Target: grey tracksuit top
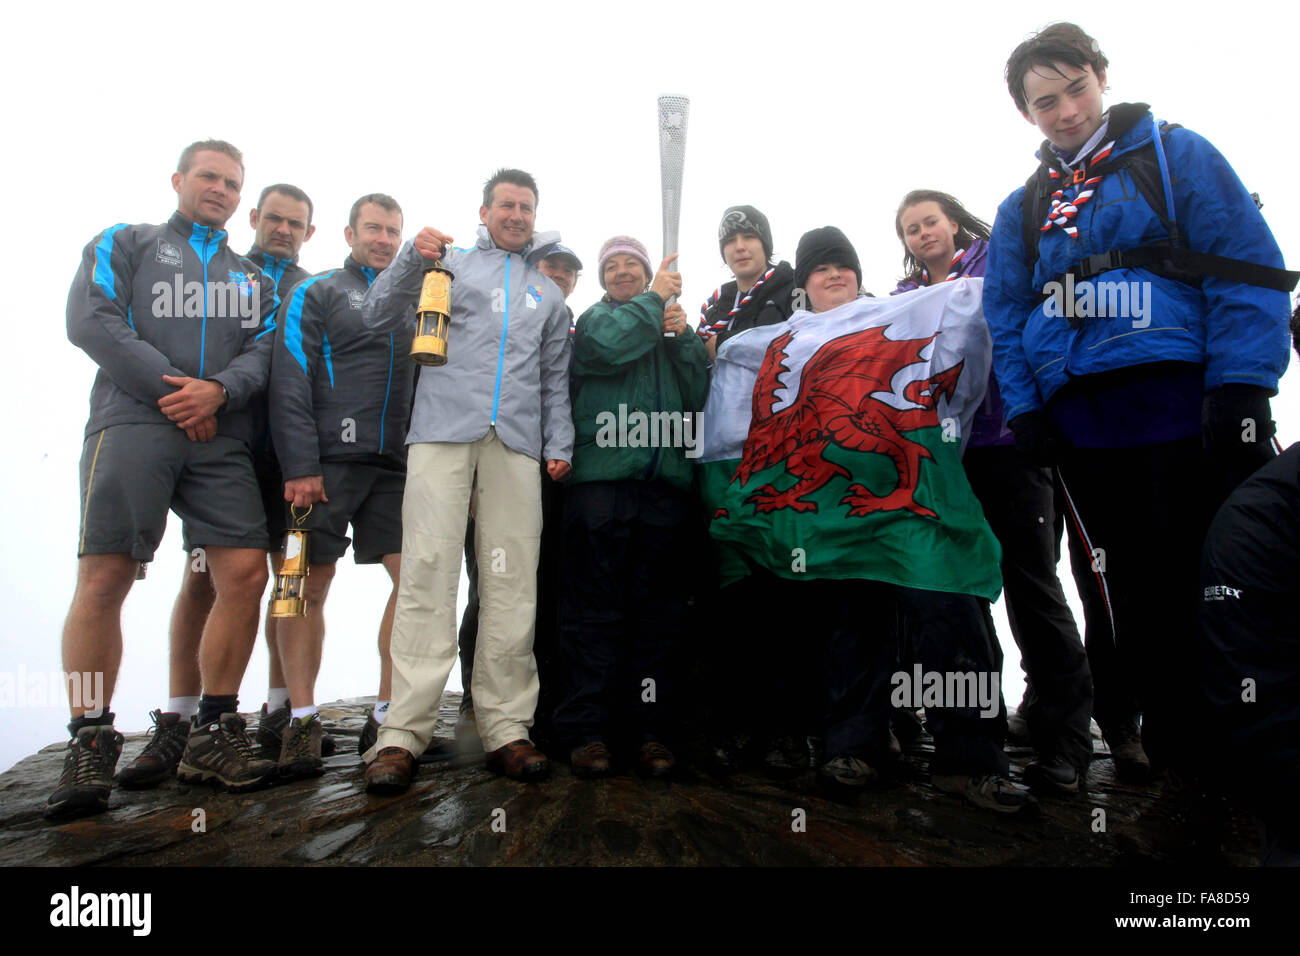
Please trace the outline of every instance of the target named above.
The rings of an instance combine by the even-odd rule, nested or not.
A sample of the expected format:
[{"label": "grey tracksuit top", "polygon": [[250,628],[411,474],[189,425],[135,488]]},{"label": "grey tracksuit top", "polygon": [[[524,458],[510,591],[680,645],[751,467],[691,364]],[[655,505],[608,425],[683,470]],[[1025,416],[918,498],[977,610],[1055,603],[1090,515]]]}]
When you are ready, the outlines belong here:
[{"label": "grey tracksuit top", "polygon": [[367,328],[361,321],[362,302],[377,273],[348,256],[342,268],[327,271],[299,282],[284,301],[276,333],[270,385],[270,424],[273,444],[285,479],[322,474],[321,461],[364,460],[403,469],[414,365],[409,355],[413,336],[414,309],[407,307],[407,318],[385,333]]},{"label": "grey tracksuit top", "polygon": [[162,375],[197,377],[222,384],[229,399],[217,413],[218,434],[252,441],[249,403],[266,387],[278,300],[274,283],[256,265],[228,249],[225,231],[196,224],[177,212],[165,224],[115,225],[101,232],[86,247],[68,296],[67,336],[100,366],[91,391],[87,436],[117,423],[171,423],[156,402],[176,389],[163,381]]},{"label": "grey tracksuit top", "polygon": [[[510,253],[495,246],[486,228],[480,226],[477,244],[471,249],[448,248],[443,264],[455,275],[451,285],[451,314],[447,365],[421,370],[407,442],[472,442],[482,437],[494,426],[504,445],[536,459],[572,461],[574,433],[567,385],[571,346],[568,314],[559,288],[535,267],[547,245],[558,240],[558,233],[537,234],[522,253]],[[408,323],[420,291],[426,263],[409,240],[371,286],[362,311],[363,322],[385,332]]]}]

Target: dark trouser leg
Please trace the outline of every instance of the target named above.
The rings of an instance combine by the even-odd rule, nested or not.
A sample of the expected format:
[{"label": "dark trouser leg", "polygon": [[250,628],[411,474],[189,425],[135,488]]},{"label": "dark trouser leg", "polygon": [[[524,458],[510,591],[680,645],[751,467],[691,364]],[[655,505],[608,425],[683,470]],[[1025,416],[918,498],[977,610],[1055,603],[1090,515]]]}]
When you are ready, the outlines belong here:
[{"label": "dark trouser leg", "polygon": [[820,652],[824,667],[820,675],[826,758],[853,754],[879,767],[888,752],[890,680],[898,642],[896,610],[892,586],[875,582],[856,580],[793,582],[789,592],[799,596],[798,607],[808,623],[803,628],[787,632],[787,640],[802,644],[787,649],[792,656]]},{"label": "dark trouser leg", "polygon": [[1034,694],[1027,696],[1025,714],[1034,748],[1041,760],[1061,756],[1080,772],[1086,772],[1092,754],[1089,725],[1092,709],[1092,686],[1087,657],[1057,575],[1057,542],[1052,471],[1029,464],[1012,446],[969,450],[964,459],[967,477],[1003,550],[1002,570],[1008,619]]},{"label": "dark trouser leg", "polygon": [[1062,479],[1097,554],[1102,580],[1112,608],[1119,666],[1131,669],[1143,715],[1143,746],[1154,763],[1178,763],[1189,749],[1197,729],[1188,724],[1198,678],[1195,665],[1197,589],[1199,557],[1205,531],[1201,439],[1197,436],[1177,441],[1123,449],[1069,449],[1061,469]]},{"label": "dark trouser leg", "polygon": [[625,577],[631,533],[628,499],[618,482],[585,482],[566,490],[564,518],[564,555],[560,655],[566,673],[566,695],[554,713],[555,730],[570,747],[606,737],[611,731],[611,708],[616,685],[620,645],[625,641]]},{"label": "dark trouser leg", "polygon": [[472,517],[468,520],[464,549],[469,584],[467,605],[464,612],[458,636],[458,642],[463,690],[459,711],[463,715],[473,710],[471,682],[478,630],[479,605],[477,560],[474,543],[475,525]]},{"label": "dark trouser leg", "polygon": [[962,684],[966,707],[926,707],[926,721],[936,742],[932,774],[985,773],[1006,773],[1010,766],[1002,749],[1006,720],[1000,685],[1002,656],[985,609],[976,598],[965,595],[906,588],[898,588],[899,613],[921,672],[940,674],[946,687],[951,675],[966,675]]},{"label": "dark trouser leg", "polygon": [[635,500],[636,515],[628,565],[629,636],[631,640],[620,693],[631,704],[629,728],[640,740],[671,741],[675,735],[678,706],[677,690],[679,677],[676,650],[687,625],[687,599],[692,583],[682,571],[689,534],[690,503],[687,496],[662,483],[629,482],[628,492]]}]

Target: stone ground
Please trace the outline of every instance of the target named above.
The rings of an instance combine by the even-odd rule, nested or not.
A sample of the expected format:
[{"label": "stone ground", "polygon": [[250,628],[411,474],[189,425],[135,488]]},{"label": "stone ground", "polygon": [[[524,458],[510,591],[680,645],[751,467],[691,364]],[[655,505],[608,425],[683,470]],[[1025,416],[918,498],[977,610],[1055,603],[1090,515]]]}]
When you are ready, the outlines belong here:
[{"label": "stone ground", "polygon": [[[1153,866],[1193,863],[1239,866],[1255,864],[1255,831],[1246,816],[1229,813],[1214,848],[1205,852],[1189,839],[1178,797],[1169,785],[1132,786],[1116,781],[1108,753],[1099,738],[1085,794],[1071,799],[1044,799],[1039,814],[1030,819],[1002,818],[935,790],[928,784],[929,738],[909,748],[892,785],[865,795],[853,806],[826,800],[817,791],[812,774],[781,784],[754,773],[722,780],[689,768],[673,783],[647,782],[631,774],[601,781],[579,781],[560,763],[549,781],[525,786],[486,771],[481,756],[423,768],[411,790],[399,797],[367,797],[355,746],[370,700],[356,699],[321,706],[322,717],[340,745],[319,779],[280,785],[255,794],[230,795],[173,781],[152,791],[114,790],[107,813],[59,824],[43,821],[41,810],[60,773],[65,744],[50,745],[0,776],[0,865],[239,866],[292,865],[501,865],[800,866],[853,865]],[[118,767],[124,767],[144,746],[145,736],[130,736]],[[455,695],[443,701],[443,734],[455,720]],[[1012,751],[1016,779],[1030,752]],[[194,831],[201,809],[206,829]]]}]

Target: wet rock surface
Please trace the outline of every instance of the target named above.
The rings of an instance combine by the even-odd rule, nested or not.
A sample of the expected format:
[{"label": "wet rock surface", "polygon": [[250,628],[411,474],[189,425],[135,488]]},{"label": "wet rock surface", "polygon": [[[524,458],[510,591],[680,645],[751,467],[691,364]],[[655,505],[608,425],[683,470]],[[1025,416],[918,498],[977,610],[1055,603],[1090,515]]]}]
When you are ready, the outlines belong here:
[{"label": "wet rock surface", "polygon": [[[114,790],[107,813],[62,823],[46,822],[40,815],[61,770],[65,744],[51,745],[0,776],[0,865],[220,866],[225,865],[648,865],[652,866],[999,865],[1151,866],[1192,862],[1247,866],[1255,864],[1255,831],[1247,816],[1228,812],[1210,844],[1189,838],[1183,799],[1169,783],[1135,787],[1115,780],[1110,758],[1099,738],[1085,793],[1075,798],[1043,798],[1038,815],[1012,819],[977,809],[928,785],[929,738],[909,748],[890,785],[870,791],[851,804],[824,799],[810,772],[792,781],[774,782],[755,771],[721,779],[707,773],[697,759],[672,782],[645,781],[630,773],[604,780],[578,781],[559,760],[549,781],[526,785],[496,776],[484,768],[482,755],[461,757],[448,764],[423,766],[411,790],[395,798],[366,796],[356,745],[370,700],[356,699],[321,706],[322,718],[340,745],[320,778],[283,784],[253,794],[233,795],[173,781],[150,791]],[[459,701],[452,695],[443,701],[439,734],[450,737]],[[129,736],[119,770],[143,749],[146,737]],[[1012,749],[1014,779],[1032,754]]]}]

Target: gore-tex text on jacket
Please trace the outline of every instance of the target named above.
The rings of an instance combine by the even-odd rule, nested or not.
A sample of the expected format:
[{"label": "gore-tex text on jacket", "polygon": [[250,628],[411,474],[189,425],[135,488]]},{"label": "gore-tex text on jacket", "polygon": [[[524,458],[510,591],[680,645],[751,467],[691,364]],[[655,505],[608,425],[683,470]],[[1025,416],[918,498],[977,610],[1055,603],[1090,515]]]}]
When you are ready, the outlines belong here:
[{"label": "gore-tex text on jacket", "polygon": [[[557,233],[538,234],[520,254],[497,248],[485,227],[480,226],[477,244],[471,249],[448,248],[444,263],[453,274],[447,364],[420,372],[407,442],[474,442],[494,427],[501,440],[513,450],[540,460],[572,461],[573,433],[568,387],[571,341],[569,316],[559,288],[535,267],[547,245],[558,240]],[[412,307],[417,303],[427,263],[409,240],[369,288],[361,317],[372,328],[388,331],[408,323]]]},{"label": "gore-tex text on jacket", "polygon": [[383,332],[368,328],[361,319],[363,301],[377,273],[348,256],[342,268],[326,271],[297,283],[283,304],[276,334],[270,386],[270,424],[273,443],[285,480],[322,473],[321,461],[386,459],[391,467],[403,468],[413,373],[410,351],[414,332],[414,310],[408,306],[406,320]]},{"label": "gore-tex text on jacket", "polygon": [[218,382],[226,389],[228,400],[217,413],[218,434],[252,440],[248,404],[266,387],[278,300],[274,284],[256,265],[228,249],[225,231],[196,224],[177,212],[165,224],[115,225],[97,235],[85,248],[80,267],[70,289],[67,310],[67,336],[100,366],[91,391],[87,436],[117,423],[159,423],[172,425],[156,403],[176,390],[162,376],[185,376]]}]

